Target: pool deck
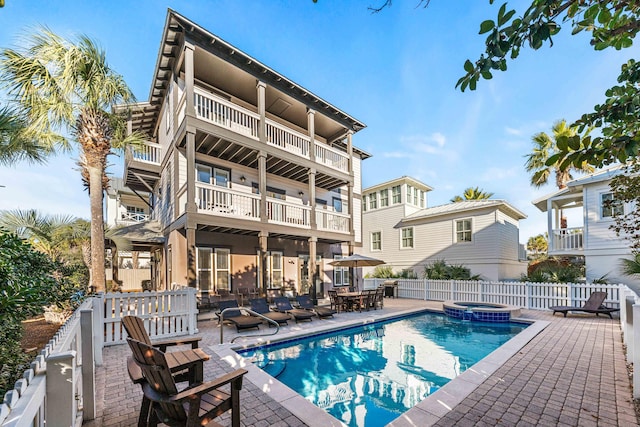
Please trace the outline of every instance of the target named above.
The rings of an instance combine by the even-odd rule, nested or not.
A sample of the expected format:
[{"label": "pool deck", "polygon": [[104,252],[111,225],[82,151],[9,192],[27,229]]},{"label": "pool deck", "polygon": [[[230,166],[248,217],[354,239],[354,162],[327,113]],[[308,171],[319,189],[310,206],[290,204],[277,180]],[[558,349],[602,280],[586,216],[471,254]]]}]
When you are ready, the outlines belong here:
[{"label": "pool deck", "polygon": [[[417,406],[394,421],[391,426],[477,426],[638,426],[624,354],[619,319],[586,315],[552,316],[550,312],[523,310],[522,318],[536,322],[536,329],[518,342],[507,343],[506,348],[492,354]],[[248,368],[241,395],[242,425],[264,427],[341,425],[337,421],[255,367],[245,366],[232,350],[240,345],[331,329],[424,309],[442,310],[442,303],[400,299],[385,299],[385,309],[359,313],[340,313],[333,318],[295,324],[282,328],[277,336],[237,340],[234,345],[228,344],[236,335],[235,328],[224,326],[224,344],[220,345],[220,330],[216,321],[198,321],[199,335],[204,336],[201,345],[213,358],[205,364],[204,380],[211,380],[240,366]],[[126,359],[130,352],[127,345],[105,347],[103,352],[104,364],[97,368],[96,389],[98,419],[83,424],[92,427],[136,426],[141,400],[141,388],[130,381],[126,372]],[[226,414],[215,421],[228,425],[230,417]]]}]

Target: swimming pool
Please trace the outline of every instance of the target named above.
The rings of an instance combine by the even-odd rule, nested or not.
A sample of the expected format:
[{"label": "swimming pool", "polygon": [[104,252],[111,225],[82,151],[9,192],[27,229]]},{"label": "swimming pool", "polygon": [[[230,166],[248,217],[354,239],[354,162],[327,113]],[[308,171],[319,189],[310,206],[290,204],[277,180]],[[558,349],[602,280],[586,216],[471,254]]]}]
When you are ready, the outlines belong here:
[{"label": "swimming pool", "polygon": [[466,322],[435,313],[421,314],[298,339],[262,347],[238,351],[242,355],[313,403],[349,426],[383,426],[421,401],[524,329],[528,325],[515,323]]}]

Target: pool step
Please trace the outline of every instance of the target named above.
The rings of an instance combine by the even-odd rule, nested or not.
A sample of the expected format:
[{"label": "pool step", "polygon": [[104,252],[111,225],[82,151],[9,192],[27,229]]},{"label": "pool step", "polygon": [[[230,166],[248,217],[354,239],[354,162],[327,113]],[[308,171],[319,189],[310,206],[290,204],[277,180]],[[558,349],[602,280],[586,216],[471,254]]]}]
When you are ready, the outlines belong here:
[{"label": "pool step", "polygon": [[282,374],[286,367],[286,361],[282,360],[269,360],[265,365],[260,368],[270,375],[275,378]]}]

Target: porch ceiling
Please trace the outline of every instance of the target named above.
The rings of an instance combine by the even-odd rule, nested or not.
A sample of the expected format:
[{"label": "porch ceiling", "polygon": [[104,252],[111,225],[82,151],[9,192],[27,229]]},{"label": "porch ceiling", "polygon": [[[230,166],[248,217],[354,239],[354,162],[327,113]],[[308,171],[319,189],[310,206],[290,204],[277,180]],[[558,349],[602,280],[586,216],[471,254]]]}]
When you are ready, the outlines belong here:
[{"label": "porch ceiling", "polygon": [[[258,231],[238,228],[218,226],[207,224],[198,224],[197,231],[212,232],[249,236],[253,236],[258,237]],[[278,238],[288,240],[307,242],[309,237],[307,236],[282,233],[275,233],[269,232],[269,238]],[[344,238],[332,239],[318,237],[318,243],[335,244],[345,242]]]},{"label": "porch ceiling", "polygon": [[[201,153],[254,169],[258,169],[258,151],[213,135],[204,132],[196,131],[195,146],[197,152]],[[266,173],[276,175],[302,183],[309,184],[308,171],[307,167],[294,163],[278,157],[272,154],[268,154],[266,161]],[[329,190],[345,185],[346,181],[330,175],[319,172],[317,172],[315,186]]]},{"label": "porch ceiling", "polygon": [[[147,169],[138,169],[131,165],[125,168],[126,172],[124,179],[124,184],[133,191],[144,192],[152,192],[155,185],[159,179],[159,166],[144,165]],[[157,169],[157,174],[156,172],[149,169]]]}]

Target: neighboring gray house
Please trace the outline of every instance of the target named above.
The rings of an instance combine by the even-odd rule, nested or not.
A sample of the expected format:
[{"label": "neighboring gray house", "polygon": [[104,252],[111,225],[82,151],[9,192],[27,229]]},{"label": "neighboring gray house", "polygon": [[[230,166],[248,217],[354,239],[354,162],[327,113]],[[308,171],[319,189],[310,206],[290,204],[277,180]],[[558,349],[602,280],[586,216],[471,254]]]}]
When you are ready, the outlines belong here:
[{"label": "neighboring gray house", "polygon": [[[534,206],[548,214],[548,233],[549,237],[548,254],[558,256],[584,256],[587,282],[603,278],[612,283],[620,282],[625,284],[638,285],[640,281],[623,275],[620,269],[620,259],[631,255],[630,243],[617,235],[609,227],[614,223],[613,216],[616,211],[622,213],[629,212],[633,207],[627,204],[616,203],[609,185],[612,178],[621,173],[622,169],[618,166],[599,171],[568,182],[567,187],[533,201]],[[571,221],[578,217],[578,226],[566,226],[574,224],[563,224],[562,216],[570,216]],[[568,215],[571,210],[577,211],[582,215]],[[613,204],[604,204],[608,200],[613,200]]]},{"label": "neighboring gray house", "polygon": [[[427,208],[427,192],[433,188],[410,177],[402,177],[363,190],[365,210],[363,214],[363,247],[357,251],[362,254],[383,260],[395,270],[411,269],[421,278],[425,265],[437,260],[444,260],[449,264],[463,264],[470,269],[472,274],[479,274],[483,279],[492,280],[519,279],[526,270],[526,255],[523,247],[519,242],[519,220],[527,218],[523,213],[503,200],[466,201]],[[371,272],[374,268],[368,268],[363,273]]]}]

